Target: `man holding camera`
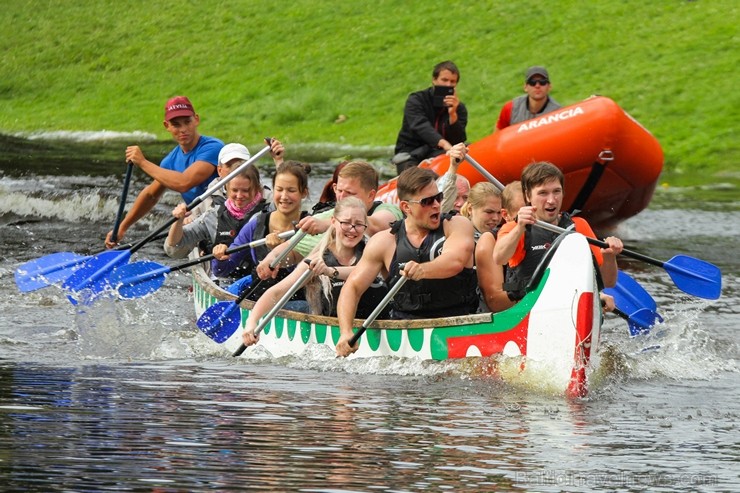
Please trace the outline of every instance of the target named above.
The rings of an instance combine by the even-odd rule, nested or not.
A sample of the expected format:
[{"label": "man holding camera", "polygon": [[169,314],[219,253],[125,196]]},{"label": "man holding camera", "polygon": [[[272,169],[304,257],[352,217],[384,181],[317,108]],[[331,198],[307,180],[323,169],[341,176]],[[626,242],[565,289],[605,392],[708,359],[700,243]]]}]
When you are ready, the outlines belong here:
[{"label": "man holding camera", "polygon": [[460,76],[457,66],[451,61],[445,61],[436,65],[433,70],[432,87],[412,93],[408,97],[405,105],[402,126],[399,132],[392,161],[396,166],[399,175],[405,169],[418,165],[422,161],[444,153],[454,145],[466,141],[467,110],[465,106],[458,98],[456,89]]}]

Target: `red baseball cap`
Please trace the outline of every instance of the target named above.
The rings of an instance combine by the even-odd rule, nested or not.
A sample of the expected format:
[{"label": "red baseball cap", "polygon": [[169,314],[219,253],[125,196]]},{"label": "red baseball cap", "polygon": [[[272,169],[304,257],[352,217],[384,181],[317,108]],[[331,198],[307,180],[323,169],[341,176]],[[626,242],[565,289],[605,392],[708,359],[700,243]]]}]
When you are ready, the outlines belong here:
[{"label": "red baseball cap", "polygon": [[165,106],[165,120],[170,121],[175,118],[185,116],[194,116],[195,112],[192,104],[188,98],[184,96],[177,96],[168,100]]}]

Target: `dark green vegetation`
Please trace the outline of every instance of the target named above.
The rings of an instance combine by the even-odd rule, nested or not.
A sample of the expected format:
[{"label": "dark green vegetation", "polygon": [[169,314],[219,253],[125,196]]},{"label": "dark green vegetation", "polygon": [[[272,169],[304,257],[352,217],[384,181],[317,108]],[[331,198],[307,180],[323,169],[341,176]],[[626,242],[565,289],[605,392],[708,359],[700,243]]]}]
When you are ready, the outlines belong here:
[{"label": "dark green vegetation", "polygon": [[523,70],[530,64],[545,64],[550,70],[555,98],[567,105],[597,93],[612,98],[654,134],[664,147],[669,184],[721,181],[738,182],[738,141],[735,130],[740,114],[740,97],[732,78],[738,51],[738,4],[735,0],[642,2],[633,0],[596,2],[550,1],[520,4],[516,2],[379,1],[369,3],[338,1],[204,1],[172,4],[140,1],[53,2],[32,0],[8,2],[0,12],[2,63],[0,67],[0,133],[52,130],[87,130],[144,131],[168,138],[161,125],[163,101],[175,94],[189,94],[202,118],[202,132],[255,146],[264,135],[278,136],[289,146],[326,143],[326,159],[344,153],[339,145],[368,146],[374,153],[389,154],[397,133],[406,94],[430,84],[433,64],[452,58],[463,71],[459,91],[470,110],[469,141],[488,135],[503,103],[521,92]]}]

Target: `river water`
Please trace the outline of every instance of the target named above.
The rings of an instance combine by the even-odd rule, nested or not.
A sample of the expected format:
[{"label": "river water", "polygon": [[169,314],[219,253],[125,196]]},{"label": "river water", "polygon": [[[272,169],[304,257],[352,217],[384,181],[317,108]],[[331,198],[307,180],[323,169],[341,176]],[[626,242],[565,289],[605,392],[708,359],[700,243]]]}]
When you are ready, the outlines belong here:
[{"label": "river water", "polygon": [[[602,334],[601,366],[592,370],[592,390],[586,399],[569,400],[526,384],[511,386],[491,377],[490,362],[475,359],[442,363],[374,359],[346,361],[312,348],[299,357],[277,360],[256,348],[236,360],[197,331],[187,272],[177,272],[151,297],[122,302],[104,301],[85,308],[74,307],[55,286],[22,295],[12,277],[19,264],[55,252],[96,253],[116,214],[124,169],[122,164],[91,173],[89,167],[57,165],[53,173],[20,165],[3,167],[0,186],[0,491],[304,491],[308,492],[529,491],[740,491],[740,402],[738,309],[740,266],[735,246],[740,242],[739,199],[723,204],[694,200],[660,189],[650,208],[622,225],[618,232],[629,248],[664,261],[679,253],[711,261],[723,270],[723,291],[720,300],[706,301],[682,293],[663,270],[627,258],[619,264],[652,294],[665,321],[649,335],[630,338],[624,321],[609,316]],[[129,234],[136,240],[164,222],[177,197],[168,194],[157,215]],[[158,243],[146,246],[136,256],[171,265]],[[312,181],[314,199],[332,166],[320,164]],[[131,187],[131,199],[146,182],[138,173]]]}]

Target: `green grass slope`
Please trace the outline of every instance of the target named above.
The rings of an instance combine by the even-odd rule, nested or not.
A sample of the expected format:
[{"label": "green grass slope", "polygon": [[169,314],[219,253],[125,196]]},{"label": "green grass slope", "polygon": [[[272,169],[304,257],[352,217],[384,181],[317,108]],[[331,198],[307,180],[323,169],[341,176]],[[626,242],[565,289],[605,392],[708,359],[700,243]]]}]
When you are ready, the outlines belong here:
[{"label": "green grass slope", "polygon": [[489,133],[503,103],[521,93],[523,72],[528,65],[543,64],[550,68],[554,98],[567,105],[597,93],[612,98],[654,134],[665,148],[666,168],[674,172],[736,170],[738,159],[737,126],[740,101],[732,76],[738,57],[738,4],[735,0],[661,1],[617,1],[467,2],[406,0],[366,2],[329,0],[253,1],[199,0],[178,3],[134,0],[59,1],[13,0],[0,9],[2,63],[0,67],[0,133],[48,130],[89,130],[144,131],[167,137],[161,125],[163,103],[171,95],[187,94],[202,117],[201,131],[229,141],[257,142],[264,135],[279,136],[286,144],[311,143],[393,146],[407,93],[430,85],[432,65],[444,59],[453,59],[462,71],[459,93],[470,111],[469,140],[474,141]]}]

